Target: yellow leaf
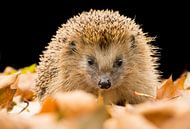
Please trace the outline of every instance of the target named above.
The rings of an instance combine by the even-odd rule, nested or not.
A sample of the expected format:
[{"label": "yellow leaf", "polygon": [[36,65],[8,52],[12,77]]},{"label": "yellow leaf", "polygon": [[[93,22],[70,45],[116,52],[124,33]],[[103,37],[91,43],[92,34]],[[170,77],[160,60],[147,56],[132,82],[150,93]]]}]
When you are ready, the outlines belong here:
[{"label": "yellow leaf", "polygon": [[19,69],[20,70],[22,74],[24,74],[28,72],[34,73],[35,71],[36,73],[36,64],[32,64],[32,65]]}]

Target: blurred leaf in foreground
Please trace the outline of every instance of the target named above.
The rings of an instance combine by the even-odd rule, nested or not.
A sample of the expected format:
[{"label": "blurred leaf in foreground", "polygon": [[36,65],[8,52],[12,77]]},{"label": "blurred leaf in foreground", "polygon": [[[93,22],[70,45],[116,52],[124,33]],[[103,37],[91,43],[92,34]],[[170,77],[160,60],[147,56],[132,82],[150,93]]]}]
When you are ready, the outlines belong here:
[{"label": "blurred leaf in foreground", "polygon": [[18,83],[18,75],[21,73],[14,73],[16,74],[8,75],[1,75],[0,78],[0,108],[6,108],[8,110],[12,109],[13,105],[13,101],[12,101],[14,96],[16,92],[16,88],[15,87],[16,83]]}]

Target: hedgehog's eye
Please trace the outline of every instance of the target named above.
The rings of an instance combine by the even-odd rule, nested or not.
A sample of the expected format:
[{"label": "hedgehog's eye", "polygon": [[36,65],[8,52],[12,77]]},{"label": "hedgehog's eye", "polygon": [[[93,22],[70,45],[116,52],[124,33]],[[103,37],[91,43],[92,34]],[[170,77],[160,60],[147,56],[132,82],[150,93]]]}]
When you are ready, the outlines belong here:
[{"label": "hedgehog's eye", "polygon": [[95,59],[89,58],[87,60],[89,66],[90,66],[94,65],[95,61],[93,60]]},{"label": "hedgehog's eye", "polygon": [[121,59],[116,59],[116,61],[114,63],[113,67],[121,67],[123,63],[123,60]]},{"label": "hedgehog's eye", "polygon": [[69,44],[70,49],[74,51],[76,50],[76,46],[75,41],[71,41]]}]

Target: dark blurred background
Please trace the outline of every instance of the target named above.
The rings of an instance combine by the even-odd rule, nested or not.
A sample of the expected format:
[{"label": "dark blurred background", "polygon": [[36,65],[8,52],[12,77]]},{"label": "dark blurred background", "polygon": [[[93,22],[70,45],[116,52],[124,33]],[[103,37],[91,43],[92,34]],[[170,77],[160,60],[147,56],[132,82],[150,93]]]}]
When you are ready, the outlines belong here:
[{"label": "dark blurred background", "polygon": [[152,2],[146,1],[142,2],[138,1],[125,1],[117,0],[113,1],[107,0],[86,0],[76,1],[72,0],[68,1],[65,0],[61,2],[46,2],[42,3],[31,1],[33,2],[12,2],[8,1],[0,4],[0,72],[7,66],[18,68],[30,65],[38,62],[39,55],[44,48],[51,39],[52,35],[54,35],[59,26],[73,16],[84,11],[88,11],[92,8],[93,9],[109,9],[118,10],[122,14],[132,18],[135,18],[137,23],[141,25],[144,31],[144,32],[148,32],[150,36],[156,36],[157,38],[155,44],[161,48],[160,53],[161,53],[159,70],[162,71],[162,78],[168,78],[172,74],[174,79],[178,77],[184,70],[190,70],[190,54],[188,45],[189,33],[190,13],[189,15],[190,10],[188,6],[188,2],[180,1],[173,2],[153,1]]}]

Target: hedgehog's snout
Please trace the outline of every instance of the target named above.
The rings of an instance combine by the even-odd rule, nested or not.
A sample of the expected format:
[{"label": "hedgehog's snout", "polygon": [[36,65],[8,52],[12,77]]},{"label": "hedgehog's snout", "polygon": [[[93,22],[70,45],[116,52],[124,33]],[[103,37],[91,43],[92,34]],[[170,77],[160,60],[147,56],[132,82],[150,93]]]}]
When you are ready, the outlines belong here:
[{"label": "hedgehog's snout", "polygon": [[102,76],[99,81],[98,84],[98,86],[102,89],[107,89],[111,87],[111,82],[109,78],[109,77],[106,76]]}]

